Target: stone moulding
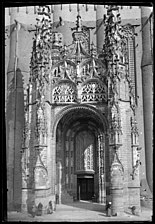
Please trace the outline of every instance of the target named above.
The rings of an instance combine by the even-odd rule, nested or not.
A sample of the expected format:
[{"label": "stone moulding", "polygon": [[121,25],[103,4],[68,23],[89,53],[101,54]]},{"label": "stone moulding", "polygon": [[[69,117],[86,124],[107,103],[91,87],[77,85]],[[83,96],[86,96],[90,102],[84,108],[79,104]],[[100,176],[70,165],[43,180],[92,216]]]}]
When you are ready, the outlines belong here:
[{"label": "stone moulding", "polygon": [[71,105],[69,106],[64,108],[60,111],[59,112],[55,117],[54,121],[52,125],[52,135],[53,137],[56,133],[56,130],[58,122],[60,121],[63,116],[70,112],[74,110],[87,110],[92,113],[96,115],[94,116],[97,116],[103,125],[104,128],[105,126],[105,131],[109,130],[108,129],[108,122],[106,118],[100,111],[101,110],[97,110],[94,106],[83,105],[77,106],[79,105]]}]

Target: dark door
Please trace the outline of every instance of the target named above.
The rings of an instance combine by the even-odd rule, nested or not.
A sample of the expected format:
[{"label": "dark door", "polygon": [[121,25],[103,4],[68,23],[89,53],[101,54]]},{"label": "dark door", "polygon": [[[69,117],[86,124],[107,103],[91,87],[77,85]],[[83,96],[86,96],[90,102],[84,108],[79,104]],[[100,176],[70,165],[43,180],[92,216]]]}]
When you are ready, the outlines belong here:
[{"label": "dark door", "polygon": [[79,199],[84,200],[91,200],[94,192],[94,179],[92,178],[78,178],[78,185],[77,183],[78,189],[77,188],[78,192],[78,199],[81,200]]}]

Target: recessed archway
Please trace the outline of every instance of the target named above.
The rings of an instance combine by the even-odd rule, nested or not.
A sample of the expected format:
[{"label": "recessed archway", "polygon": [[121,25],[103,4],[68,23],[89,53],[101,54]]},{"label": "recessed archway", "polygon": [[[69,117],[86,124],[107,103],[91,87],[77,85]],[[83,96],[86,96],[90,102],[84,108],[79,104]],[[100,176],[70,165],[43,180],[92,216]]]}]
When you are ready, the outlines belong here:
[{"label": "recessed archway", "polygon": [[83,106],[70,106],[61,111],[57,117],[55,121],[56,127],[53,128],[53,132],[55,129],[56,145],[55,143],[56,155],[56,161],[57,167],[56,171],[57,175],[56,182],[56,192],[59,197],[59,203],[65,203],[72,198],[77,199],[82,199],[90,200],[95,194],[98,201],[104,200],[105,196],[105,189],[103,181],[104,177],[104,170],[105,164],[104,157],[107,145],[105,138],[105,134],[107,133],[107,124],[106,119],[101,112],[92,106],[85,105]]}]

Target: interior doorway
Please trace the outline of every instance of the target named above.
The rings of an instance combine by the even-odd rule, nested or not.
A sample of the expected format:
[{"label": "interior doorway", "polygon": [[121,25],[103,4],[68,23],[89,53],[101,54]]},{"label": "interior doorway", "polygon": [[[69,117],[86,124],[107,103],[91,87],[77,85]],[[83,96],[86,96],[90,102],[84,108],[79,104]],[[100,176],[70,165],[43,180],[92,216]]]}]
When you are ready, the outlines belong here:
[{"label": "interior doorway", "polygon": [[94,180],[93,176],[89,177],[89,176],[87,177],[83,177],[77,178],[77,199],[80,200],[92,200],[92,198],[94,194]]}]

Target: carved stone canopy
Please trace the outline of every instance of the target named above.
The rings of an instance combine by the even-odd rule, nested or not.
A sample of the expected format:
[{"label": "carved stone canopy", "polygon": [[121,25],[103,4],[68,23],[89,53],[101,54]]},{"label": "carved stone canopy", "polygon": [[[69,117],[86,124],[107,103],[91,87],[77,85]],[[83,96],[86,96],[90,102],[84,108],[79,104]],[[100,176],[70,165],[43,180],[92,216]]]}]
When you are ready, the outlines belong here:
[{"label": "carved stone canopy", "polygon": [[120,161],[118,157],[118,155],[116,151],[114,154],[114,158],[112,163],[111,166],[111,175],[113,178],[113,175],[119,175],[117,176],[121,175],[122,176],[124,172],[124,170],[123,166]]}]

